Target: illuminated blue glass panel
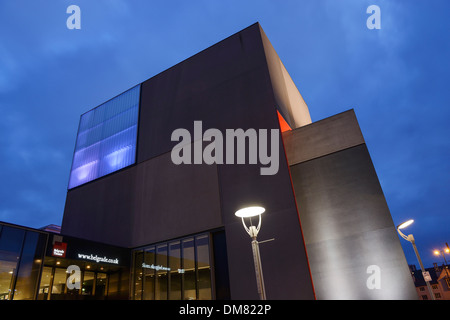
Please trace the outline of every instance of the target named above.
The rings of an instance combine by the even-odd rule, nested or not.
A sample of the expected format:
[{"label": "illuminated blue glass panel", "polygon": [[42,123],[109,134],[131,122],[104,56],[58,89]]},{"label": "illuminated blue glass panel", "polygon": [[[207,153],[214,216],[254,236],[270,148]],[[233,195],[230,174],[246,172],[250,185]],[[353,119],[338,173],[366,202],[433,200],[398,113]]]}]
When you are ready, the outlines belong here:
[{"label": "illuminated blue glass panel", "polygon": [[139,103],[140,85],[138,85],[81,116],[73,159],[69,182],[69,189],[73,188],[118,170],[135,163]]}]

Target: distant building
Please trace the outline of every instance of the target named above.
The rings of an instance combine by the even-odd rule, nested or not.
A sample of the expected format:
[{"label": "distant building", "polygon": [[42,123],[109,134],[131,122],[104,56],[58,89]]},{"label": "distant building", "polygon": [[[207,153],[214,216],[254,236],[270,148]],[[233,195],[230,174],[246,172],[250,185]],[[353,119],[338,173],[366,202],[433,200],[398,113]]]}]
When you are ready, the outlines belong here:
[{"label": "distant building", "polygon": [[58,233],[58,235],[61,231],[61,226],[55,225],[56,224],[51,224],[40,228],[39,230],[47,231],[49,232]]},{"label": "distant building", "polygon": [[[426,271],[428,271],[432,279],[430,283],[432,290],[434,296],[436,300],[450,300],[450,271],[447,265],[438,266],[437,263],[434,263],[434,267],[430,268],[425,268]],[[422,270],[416,269],[416,265],[410,265],[411,274],[415,285],[418,296],[420,300],[431,300],[430,294],[426,283],[422,274]]]}]

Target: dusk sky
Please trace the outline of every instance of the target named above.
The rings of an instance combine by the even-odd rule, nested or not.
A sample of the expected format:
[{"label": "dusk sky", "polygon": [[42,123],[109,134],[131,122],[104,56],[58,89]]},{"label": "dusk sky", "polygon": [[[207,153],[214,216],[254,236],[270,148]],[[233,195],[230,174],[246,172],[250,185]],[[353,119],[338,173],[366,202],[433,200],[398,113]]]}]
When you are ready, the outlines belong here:
[{"label": "dusk sky", "polygon": [[[308,105],[312,119],[316,121],[353,108],[357,117],[390,209],[395,226],[408,219],[416,220],[405,232],[413,234],[425,266],[429,267],[435,262],[442,263],[444,259],[432,255],[433,248],[443,248],[450,239],[450,18],[450,0],[369,0],[227,0],[158,1],[150,0],[60,0],[56,1],[4,0],[0,2],[0,104],[1,112],[0,137],[1,176],[0,195],[0,221],[37,228],[50,224],[61,224],[78,124],[81,114],[258,21],[261,25]],[[81,29],[67,29],[66,22],[70,15],[65,11],[72,4],[81,8]],[[378,5],[381,11],[381,29],[369,29],[365,24],[370,15],[366,11],[369,5]],[[408,263],[418,265],[411,244],[400,238]]]}]

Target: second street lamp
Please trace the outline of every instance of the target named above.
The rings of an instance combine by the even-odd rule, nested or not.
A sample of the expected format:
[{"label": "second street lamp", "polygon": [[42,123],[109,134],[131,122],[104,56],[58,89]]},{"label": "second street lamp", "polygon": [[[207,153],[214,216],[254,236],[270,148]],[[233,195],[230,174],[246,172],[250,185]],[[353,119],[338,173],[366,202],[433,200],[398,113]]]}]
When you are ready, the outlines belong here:
[{"label": "second street lamp", "polygon": [[446,253],[450,253],[450,249],[448,247],[443,250],[435,250],[434,253],[436,255],[442,255],[442,256],[444,260],[444,268],[446,272],[446,277],[449,278],[450,278],[448,268],[447,261],[445,257],[444,252]]},{"label": "second street lamp", "polygon": [[411,219],[405,222],[404,222],[397,226],[397,230],[401,237],[410,242],[412,245],[417,258],[422,271],[422,274],[426,283],[428,289],[432,300],[436,300],[433,293],[429,282],[426,278],[426,272],[423,265],[419,254],[417,249],[413,235],[411,234],[407,236],[400,231],[400,230],[405,228],[412,224],[415,221]]}]

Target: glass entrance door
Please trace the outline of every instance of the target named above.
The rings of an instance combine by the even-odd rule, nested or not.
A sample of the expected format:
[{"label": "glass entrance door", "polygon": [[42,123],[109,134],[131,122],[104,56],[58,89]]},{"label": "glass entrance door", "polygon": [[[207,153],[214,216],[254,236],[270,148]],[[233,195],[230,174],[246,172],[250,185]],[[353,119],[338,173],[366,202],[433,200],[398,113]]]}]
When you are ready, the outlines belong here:
[{"label": "glass entrance door", "polygon": [[[117,270],[109,269],[106,267],[98,265],[94,266],[87,264],[80,268],[80,285],[79,289],[75,288],[71,289],[67,282],[73,280],[68,278],[73,274],[68,272],[67,266],[71,265],[72,261],[57,261],[54,266],[50,266],[48,260],[46,266],[43,267],[38,294],[38,300],[98,300],[105,299],[108,295],[110,289],[110,277],[117,273]],[[114,285],[111,288],[114,292]]]}]

